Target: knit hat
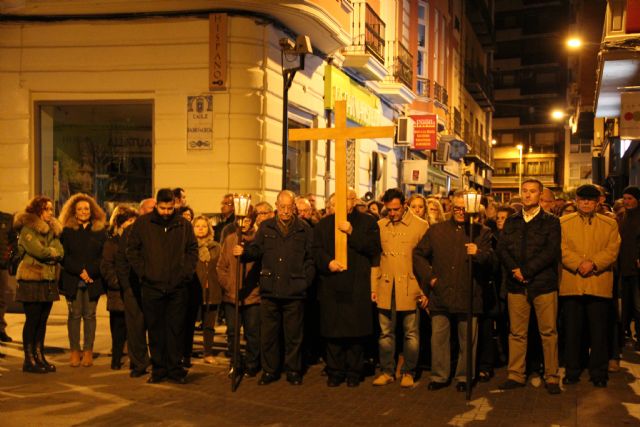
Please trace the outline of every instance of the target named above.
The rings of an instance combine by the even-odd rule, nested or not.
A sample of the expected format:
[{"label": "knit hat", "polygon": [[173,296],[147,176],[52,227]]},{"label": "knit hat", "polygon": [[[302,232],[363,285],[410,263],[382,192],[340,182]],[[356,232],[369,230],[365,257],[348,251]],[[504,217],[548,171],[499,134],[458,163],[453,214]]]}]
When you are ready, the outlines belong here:
[{"label": "knit hat", "polygon": [[640,188],[636,186],[628,186],[628,187],[624,189],[623,194],[628,194],[635,198],[636,200],[640,201]]}]

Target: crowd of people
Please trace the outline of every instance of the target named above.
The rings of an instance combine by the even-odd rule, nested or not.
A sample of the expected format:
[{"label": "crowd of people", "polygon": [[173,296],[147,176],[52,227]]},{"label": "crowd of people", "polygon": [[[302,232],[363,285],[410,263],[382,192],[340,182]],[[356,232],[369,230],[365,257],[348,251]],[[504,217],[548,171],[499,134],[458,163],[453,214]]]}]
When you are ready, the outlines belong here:
[{"label": "crowd of people", "polygon": [[[202,325],[204,363],[218,364],[214,349],[215,325],[225,322],[231,373],[255,377],[262,371],[258,384],[267,385],[285,376],[291,385],[301,385],[307,365],[324,360],[328,386],[358,386],[370,369],[380,366],[372,385],[383,386],[399,381],[401,387],[411,387],[422,369],[430,370],[429,390],[438,391],[454,382],[457,391],[465,391],[477,381],[491,381],[496,367],[507,364],[508,379],[498,386],[505,391],[525,386],[529,375],[540,375],[549,394],[561,393],[559,367],[565,366],[564,385],[576,384],[585,368],[595,387],[606,387],[610,373],[619,371],[623,346],[633,342],[640,351],[639,337],[632,334],[640,325],[640,188],[629,186],[610,208],[603,190],[593,184],[578,187],[574,201],[559,200],[539,180],[524,180],[520,195],[503,204],[483,195],[480,210],[470,222],[463,191],[451,191],[447,196],[412,194],[407,200],[400,189],[389,189],[377,200],[369,194],[361,200],[351,188],[347,194],[347,220],[336,224],[334,195],[327,199],[325,209],[317,209],[315,195],[298,196],[285,189],[278,194],[275,207],[265,201],[255,204],[245,218],[235,218],[233,194],[222,197],[219,218],[197,215],[188,206],[184,189],[159,189],[155,198],[143,200],[137,209],[119,205],[109,217],[92,197],[79,193],[67,200],[56,219],[52,200],[38,195],[13,220],[18,258],[16,299],[24,305],[24,373],[53,373],[57,368],[45,358],[46,323],[53,303],[62,294],[68,306],[69,366],[92,367],[97,300],[106,293],[112,340],[111,369],[122,369],[126,342],[131,378],[149,374],[148,382],[186,382],[193,355],[196,324]],[[335,228],[346,235],[348,266],[335,259]],[[241,356],[234,335],[241,329],[245,339]],[[10,341],[5,324],[0,322],[0,341]],[[11,247],[11,238],[1,237],[0,244]],[[471,358],[472,372],[467,373],[467,358]],[[471,304],[471,328],[467,323]]]}]

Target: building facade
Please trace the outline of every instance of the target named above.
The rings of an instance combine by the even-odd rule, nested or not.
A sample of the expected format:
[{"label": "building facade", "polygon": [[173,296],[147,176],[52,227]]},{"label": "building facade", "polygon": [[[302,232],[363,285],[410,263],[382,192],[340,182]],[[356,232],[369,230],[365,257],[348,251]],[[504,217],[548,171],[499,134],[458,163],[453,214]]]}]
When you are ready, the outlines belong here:
[{"label": "building facade", "polygon": [[[82,191],[96,196],[108,209],[118,203],[133,203],[150,196],[160,187],[184,187],[190,204],[197,212],[217,212],[222,195],[229,192],[251,193],[254,201],[274,201],[282,182],[283,69],[301,58],[286,47],[303,35],[308,36],[314,53],[304,55],[304,69],[297,72],[288,93],[287,127],[322,128],[332,126],[334,101],[347,100],[348,126],[394,126],[399,118],[424,113],[437,113],[439,143],[449,144],[443,136],[455,134],[456,111],[472,113],[485,143],[490,135],[491,116],[478,112],[477,100],[461,84],[465,60],[462,40],[464,2],[409,0],[328,0],[281,2],[251,0],[126,2],[106,1],[72,4],[52,1],[9,3],[0,7],[0,135],[0,211],[18,211],[33,194],[49,194],[59,207],[71,194]],[[433,153],[397,145],[394,140],[381,138],[348,142],[348,181],[360,195],[370,191],[377,195],[387,188],[402,185],[402,161],[415,158],[430,160],[430,179],[407,190],[442,191],[459,186],[463,160],[433,167]],[[334,146],[330,140],[289,141],[286,159],[286,186],[297,193],[318,195],[319,207],[334,188]],[[470,146],[488,160],[486,145]],[[487,167],[478,169],[478,176],[487,176]],[[462,138],[466,128],[458,128]]]},{"label": "building facade", "polygon": [[554,190],[562,190],[565,174],[563,157],[569,133],[568,122],[564,115],[557,121],[552,118],[552,111],[557,110],[565,114],[568,76],[568,60],[564,45],[571,18],[570,1],[520,0],[496,0],[496,49],[494,65],[495,105],[493,138],[496,142],[494,154],[494,191],[498,198],[505,201],[519,192],[519,182],[527,178],[536,178]]}]

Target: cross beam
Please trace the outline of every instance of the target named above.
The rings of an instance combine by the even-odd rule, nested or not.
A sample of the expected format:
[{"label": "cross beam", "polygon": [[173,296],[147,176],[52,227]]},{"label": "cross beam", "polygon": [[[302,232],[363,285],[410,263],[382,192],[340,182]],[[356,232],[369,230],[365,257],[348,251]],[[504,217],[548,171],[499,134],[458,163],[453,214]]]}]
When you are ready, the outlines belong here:
[{"label": "cross beam", "polygon": [[395,126],[370,127],[347,127],[346,101],[336,101],[334,106],[335,120],[335,128],[289,129],[289,141],[302,140],[322,140],[333,139],[335,143],[335,245],[335,259],[346,268],[348,267],[347,260],[347,235],[338,229],[338,224],[347,220],[347,180],[346,143],[347,139],[393,138],[396,130]]}]

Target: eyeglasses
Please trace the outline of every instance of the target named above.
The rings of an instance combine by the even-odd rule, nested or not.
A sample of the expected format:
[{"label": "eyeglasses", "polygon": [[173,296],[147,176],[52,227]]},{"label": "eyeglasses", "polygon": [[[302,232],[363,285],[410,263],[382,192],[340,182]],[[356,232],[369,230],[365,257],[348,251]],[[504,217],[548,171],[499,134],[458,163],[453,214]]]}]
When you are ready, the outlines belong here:
[{"label": "eyeglasses", "polygon": [[465,212],[465,207],[457,207],[455,206],[451,209],[455,212]]},{"label": "eyeglasses", "polygon": [[224,206],[232,206],[235,204],[232,202],[221,202],[221,205]]}]

